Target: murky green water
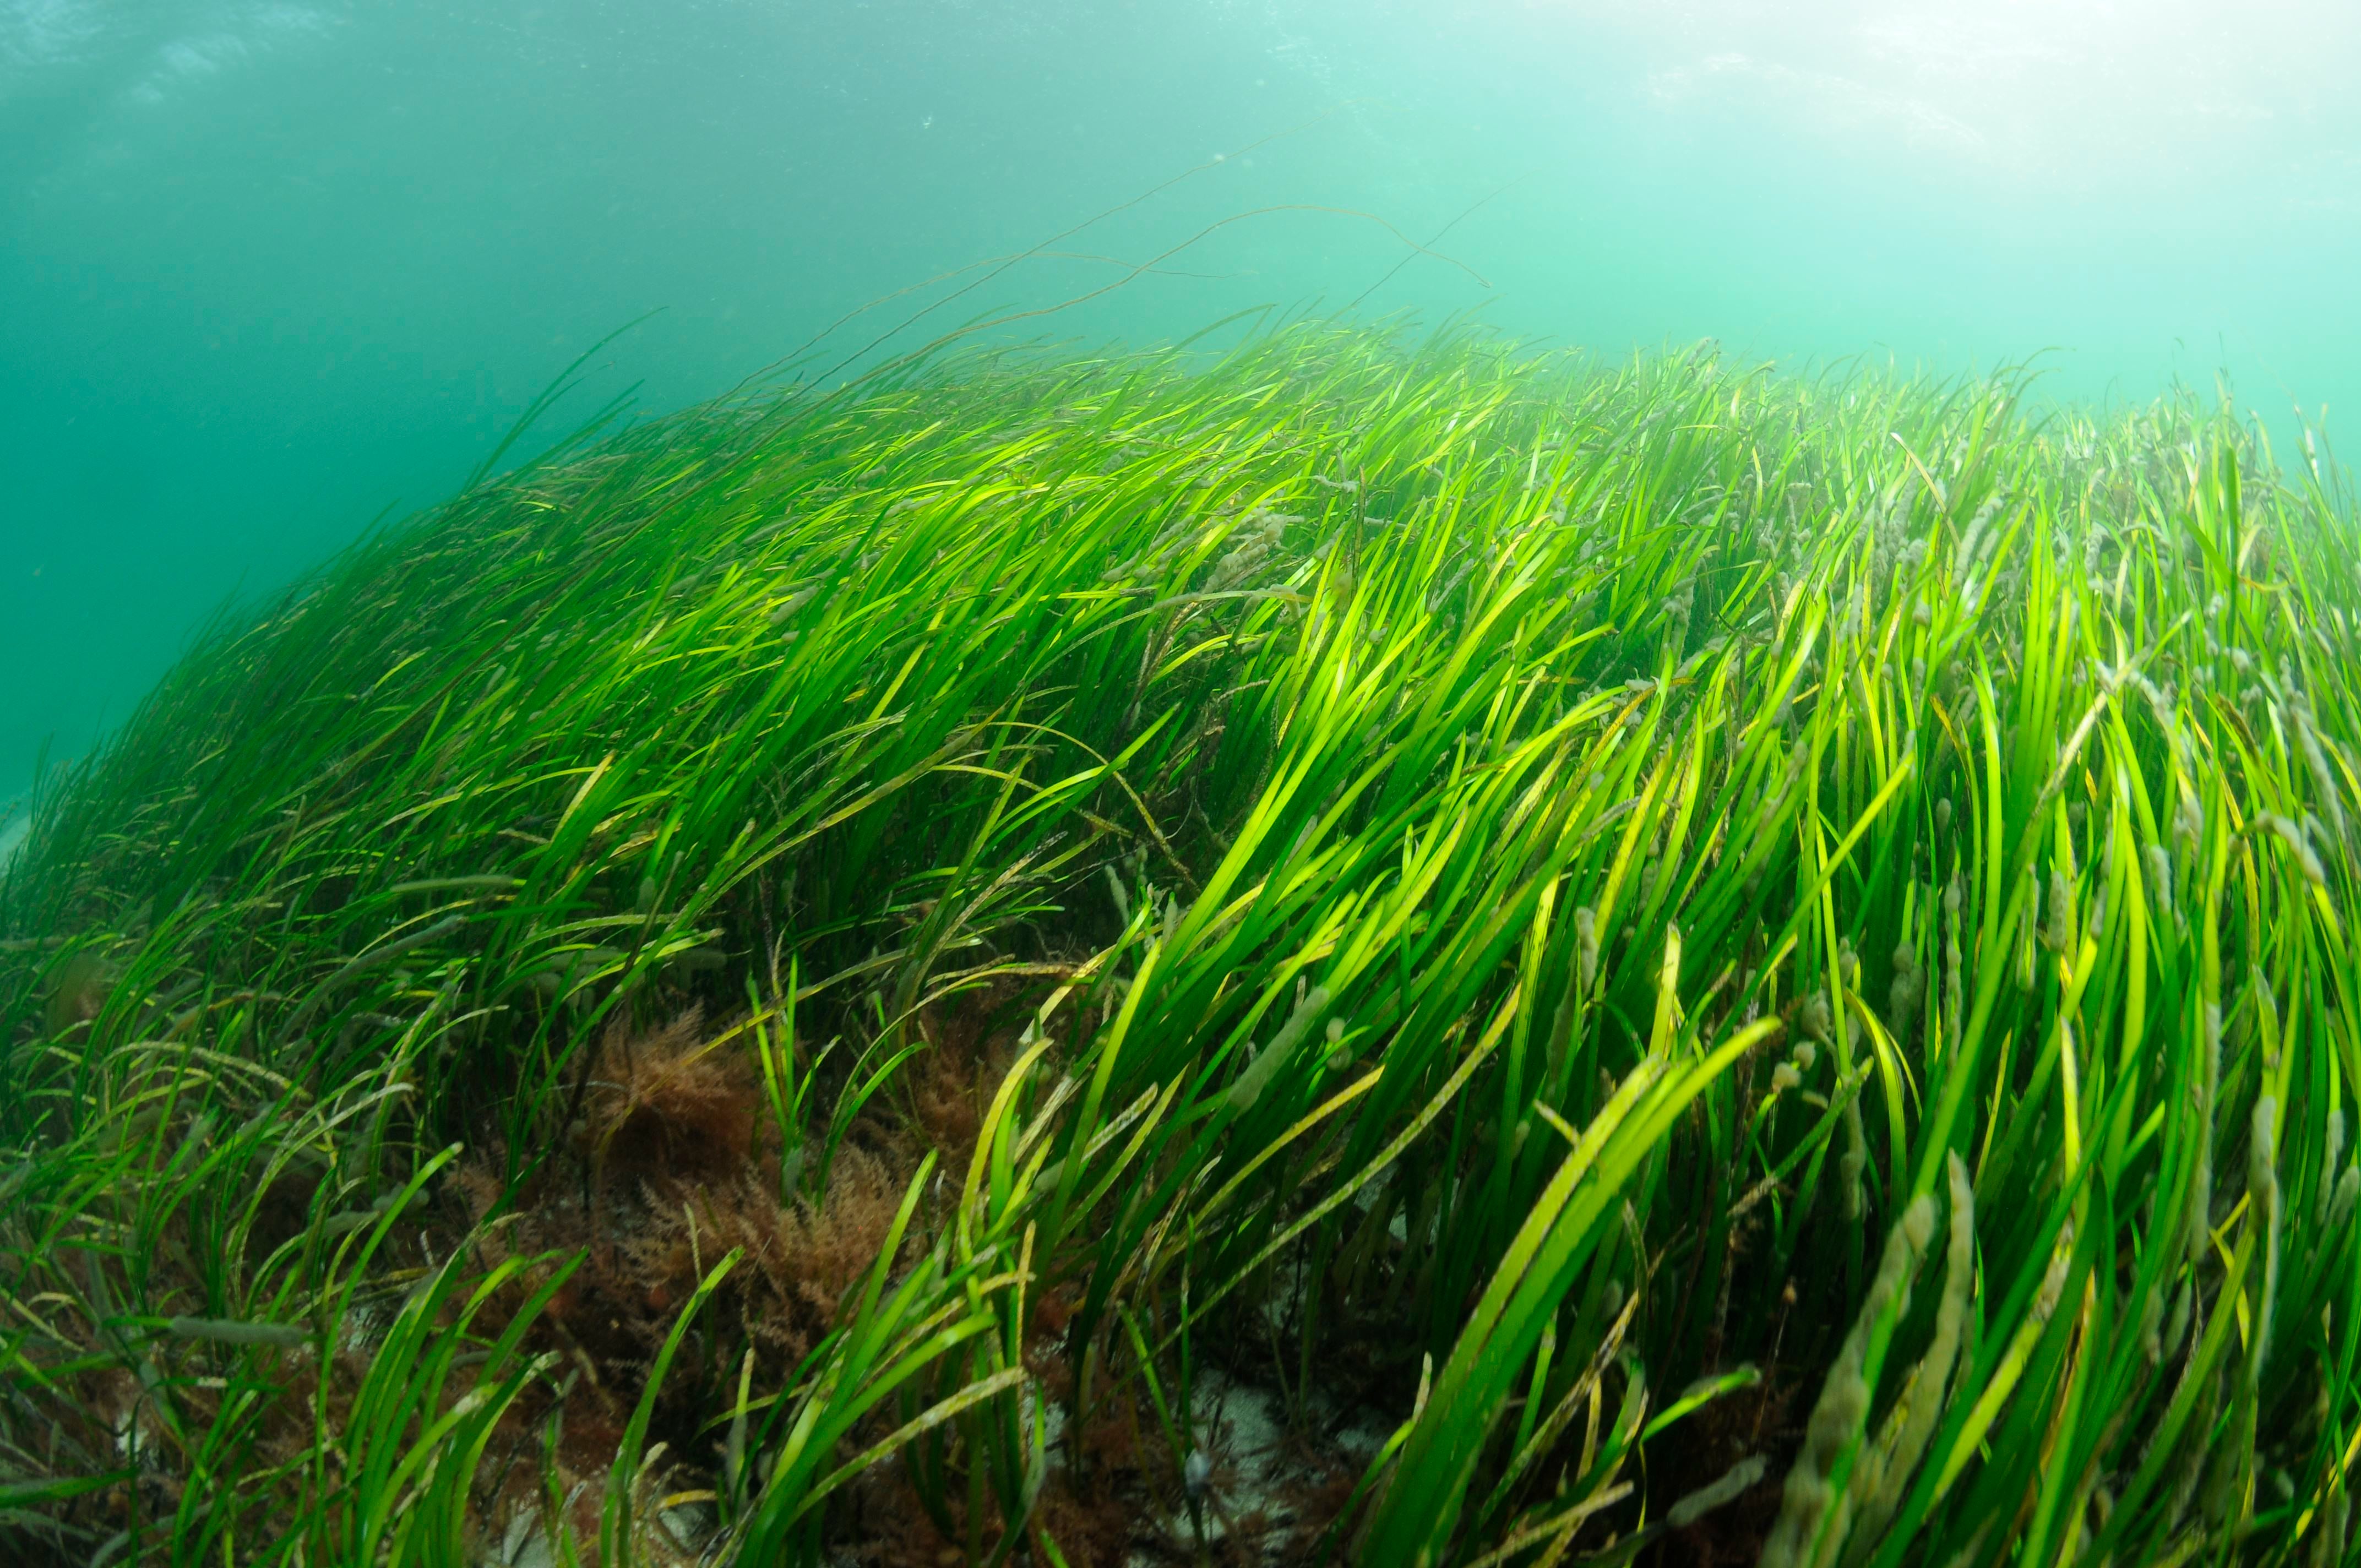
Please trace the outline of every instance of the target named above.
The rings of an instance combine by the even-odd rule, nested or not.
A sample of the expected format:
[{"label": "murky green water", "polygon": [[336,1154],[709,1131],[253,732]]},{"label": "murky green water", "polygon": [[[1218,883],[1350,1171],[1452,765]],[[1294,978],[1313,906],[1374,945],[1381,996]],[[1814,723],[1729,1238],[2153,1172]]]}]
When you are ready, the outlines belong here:
[{"label": "murky green water", "polygon": [[[1501,328],[1598,347],[1713,335],[1736,349],[1797,362],[1872,353],[1949,371],[2051,349],[2049,387],[2066,397],[2144,399],[2167,378],[2231,376],[2239,401],[2285,430],[2290,404],[2361,404],[2361,101],[2345,90],[2361,61],[2361,13],[2321,4],[1927,3],[1794,6],[1339,1],[722,4],[713,0],[372,5],[0,0],[0,797],[30,777],[40,744],[77,754],[123,718],[196,623],[228,595],[277,584],[380,515],[445,495],[566,361],[616,326],[661,309],[603,352],[550,428],[637,383],[641,407],[668,408],[726,389],[867,300],[1044,239],[1195,170],[949,305],[888,346],[912,345],[987,306],[1041,307],[1155,265],[1124,287],[1032,326],[1089,340],[1176,336],[1246,305],[1441,313],[1480,305]],[[811,367],[825,373],[940,287],[845,327]]]}]

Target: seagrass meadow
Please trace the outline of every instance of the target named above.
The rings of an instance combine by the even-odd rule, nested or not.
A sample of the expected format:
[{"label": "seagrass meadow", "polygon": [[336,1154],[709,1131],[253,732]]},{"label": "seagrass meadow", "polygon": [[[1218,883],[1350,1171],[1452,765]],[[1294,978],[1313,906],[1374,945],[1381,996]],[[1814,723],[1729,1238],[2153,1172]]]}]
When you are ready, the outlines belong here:
[{"label": "seagrass meadow", "polygon": [[2276,463],[2255,428],[2194,395],[2105,418],[2030,406],[2023,377],[1933,383],[1862,370],[1787,378],[1688,350],[1607,363],[1486,339],[1297,322],[1216,356],[962,352],[838,390],[749,395],[589,438],[369,539],[271,603],[223,617],[105,749],[48,789],[0,905],[0,1554],[74,1564],[995,1563],[1737,1564],[1785,1568],[2348,1563],[2348,1472],[2361,1447],[2361,1168],[2354,1163],[2361,564],[2352,496],[2326,455]]}]

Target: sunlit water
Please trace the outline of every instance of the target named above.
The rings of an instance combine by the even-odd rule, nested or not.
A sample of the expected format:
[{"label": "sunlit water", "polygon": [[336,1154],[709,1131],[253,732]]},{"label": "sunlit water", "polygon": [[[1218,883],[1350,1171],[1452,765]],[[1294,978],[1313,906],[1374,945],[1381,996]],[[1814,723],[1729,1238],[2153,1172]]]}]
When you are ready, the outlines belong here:
[{"label": "sunlit water", "polygon": [[[68,757],[92,747],[225,597],[280,584],[369,523],[448,494],[566,361],[616,326],[661,309],[604,351],[550,432],[637,381],[639,407],[659,410],[725,389],[864,301],[1047,237],[1194,170],[894,341],[912,345],[978,307],[1047,305],[1220,226],[1116,291],[1034,325],[1087,340],[1175,337],[1250,304],[1443,314],[1479,304],[1498,327],[1602,350],[1710,335],[1733,351],[1796,363],[1861,354],[1948,372],[2045,355],[2052,393],[2119,401],[2227,372],[2238,400],[2286,433],[2292,405],[2361,404],[2361,9],[2331,5],[1931,0],[1920,5],[1324,0],[605,0],[379,5],[0,0],[0,798],[29,778],[41,743]],[[822,372],[900,317],[889,309],[831,338]]]}]

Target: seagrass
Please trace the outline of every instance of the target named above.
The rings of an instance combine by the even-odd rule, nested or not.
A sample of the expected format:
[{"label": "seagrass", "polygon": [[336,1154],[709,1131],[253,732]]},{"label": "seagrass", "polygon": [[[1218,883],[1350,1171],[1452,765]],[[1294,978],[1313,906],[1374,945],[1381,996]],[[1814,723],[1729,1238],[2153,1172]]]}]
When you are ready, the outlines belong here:
[{"label": "seagrass", "polygon": [[[270,602],[225,613],[104,750],[47,784],[0,910],[0,1540],[23,1557],[119,1563],[830,1562],[1118,1563],[1135,1552],[1411,1565],[1746,1560],[1819,1565],[2341,1562],[2356,1443],[2354,1077],[2355,509],[2324,454],[2279,466],[2254,425],[2192,394],[2109,415],[2037,407],[2021,375],[1935,383],[1862,368],[1791,377],[1687,349],[1606,362],[1484,338],[1297,322],[1221,354],[954,352],[834,393],[768,389],[605,433],[379,532]],[[1298,1457],[1238,1453],[1209,1387],[1272,1389]]]}]

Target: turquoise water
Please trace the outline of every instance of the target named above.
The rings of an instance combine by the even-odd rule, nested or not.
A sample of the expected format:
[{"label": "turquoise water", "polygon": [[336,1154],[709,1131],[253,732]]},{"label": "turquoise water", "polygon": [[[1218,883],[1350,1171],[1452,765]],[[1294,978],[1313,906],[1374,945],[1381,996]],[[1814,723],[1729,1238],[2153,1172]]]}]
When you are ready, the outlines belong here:
[{"label": "turquoise water", "polygon": [[[1047,306],[1221,225],[1101,299],[1030,324],[1086,341],[1179,336],[1243,306],[1484,313],[1499,328],[1609,352],[1699,337],[1797,366],[1860,354],[1948,372],[2045,354],[2056,396],[2119,401],[2217,377],[2284,436],[2294,407],[2361,408],[2361,13],[2347,5],[1933,0],[1916,5],[1160,0],[294,4],[0,0],[0,800],[22,789],[43,743],[69,757],[96,743],[224,598],[280,584],[369,524],[448,494],[550,378],[609,331],[658,310],[600,353],[550,430],[636,384],[639,407],[659,410],[726,389],[866,300],[1042,240],[1186,174],[893,339],[907,345],[984,306]],[[815,373],[854,353],[939,284],[838,334]]]}]

